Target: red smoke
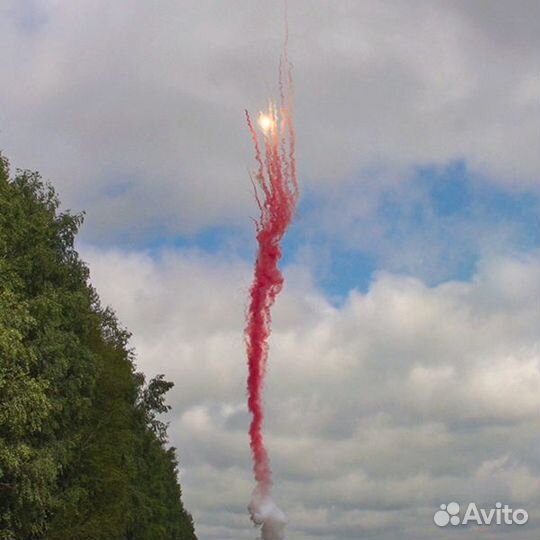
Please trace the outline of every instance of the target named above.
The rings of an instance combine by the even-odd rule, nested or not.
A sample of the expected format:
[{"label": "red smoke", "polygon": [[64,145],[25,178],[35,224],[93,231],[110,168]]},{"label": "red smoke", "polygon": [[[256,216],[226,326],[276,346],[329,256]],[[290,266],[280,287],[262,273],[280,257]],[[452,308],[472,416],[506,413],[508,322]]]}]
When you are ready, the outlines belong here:
[{"label": "red smoke", "polygon": [[262,134],[261,141],[250,116],[246,111],[247,122],[253,140],[258,168],[252,178],[255,190],[255,197],[260,210],[260,216],[256,223],[258,249],[251,289],[245,334],[249,372],[247,384],[248,394],[248,407],[252,417],[249,434],[254,463],[254,471],[259,497],[269,497],[272,483],[268,452],[265,446],[263,431],[264,410],[263,399],[263,386],[268,354],[268,340],[271,330],[271,308],[283,285],[284,279],[278,265],[282,252],[280,243],[294,215],[298,194],[295,159],[295,135],[292,117],[292,84],[290,68],[287,63],[287,71],[280,70],[280,107],[269,103],[268,112],[260,114],[259,123]]}]

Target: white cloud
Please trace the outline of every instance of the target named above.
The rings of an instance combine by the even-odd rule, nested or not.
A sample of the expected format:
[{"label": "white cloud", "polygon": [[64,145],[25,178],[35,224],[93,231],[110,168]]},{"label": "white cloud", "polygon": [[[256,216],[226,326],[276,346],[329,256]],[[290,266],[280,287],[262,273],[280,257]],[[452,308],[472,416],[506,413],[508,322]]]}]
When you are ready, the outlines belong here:
[{"label": "white cloud", "polygon": [[[158,232],[187,233],[224,222],[243,222],[253,207],[246,170],[253,159],[243,117],[244,107],[256,111],[274,91],[283,24],[281,7],[274,2],[237,0],[223,3],[204,0],[160,3],[44,0],[29,5],[12,0],[4,3],[0,25],[0,45],[10,53],[0,69],[4,84],[0,90],[0,144],[17,166],[36,168],[55,182],[68,206],[89,209],[90,232],[95,239],[113,233],[135,237]],[[537,110],[539,51],[538,2],[376,1],[331,3],[321,0],[299,0],[290,4],[290,52],[296,66],[300,178],[305,186],[334,185],[374,164],[393,169],[396,182],[410,164],[466,159],[476,171],[510,188],[538,186],[540,167],[535,142],[540,138]]]},{"label": "white cloud", "polygon": [[[540,374],[538,323],[540,319],[540,275],[537,255],[511,259],[484,260],[472,282],[449,282],[432,288],[415,279],[381,272],[365,295],[351,290],[343,306],[334,307],[310,281],[306,269],[288,267],[286,287],[276,306],[266,391],[268,441],[275,475],[276,501],[289,513],[291,537],[307,540],[322,539],[356,540],[360,536],[383,540],[399,537],[407,540],[430,539],[434,533],[432,517],[439,504],[453,500],[492,505],[495,499],[526,508],[534,516],[540,509],[540,464],[537,453],[539,440]],[[168,399],[173,406],[170,435],[180,452],[185,503],[193,512],[201,540],[252,538],[246,507],[253,486],[246,430],[249,420],[245,406],[245,357],[242,340],[243,317],[251,268],[235,259],[201,254],[193,251],[165,252],[155,259],[143,253],[85,247],[81,251],[92,267],[92,278],[104,300],[115,305],[121,320],[131,329],[141,368],[150,375],[163,372],[177,384]],[[517,540],[533,537],[535,530],[512,532]],[[462,530],[463,539],[473,540],[476,531]],[[496,531],[485,531],[485,539],[497,538]]]}]

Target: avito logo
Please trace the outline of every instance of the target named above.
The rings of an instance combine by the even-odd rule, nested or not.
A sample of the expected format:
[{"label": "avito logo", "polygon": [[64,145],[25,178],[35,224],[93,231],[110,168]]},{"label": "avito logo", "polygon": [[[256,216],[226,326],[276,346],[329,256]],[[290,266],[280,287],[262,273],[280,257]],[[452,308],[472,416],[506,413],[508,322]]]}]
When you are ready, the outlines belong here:
[{"label": "avito logo", "polygon": [[441,504],[439,509],[434,516],[434,521],[437,526],[444,527],[449,525],[454,526],[473,524],[484,526],[494,525],[499,526],[522,525],[527,524],[529,517],[528,512],[523,509],[513,509],[508,505],[497,502],[494,508],[489,509],[479,508],[476,503],[472,502],[468,504],[462,518],[461,515],[461,506],[456,502],[452,502],[448,504]]}]

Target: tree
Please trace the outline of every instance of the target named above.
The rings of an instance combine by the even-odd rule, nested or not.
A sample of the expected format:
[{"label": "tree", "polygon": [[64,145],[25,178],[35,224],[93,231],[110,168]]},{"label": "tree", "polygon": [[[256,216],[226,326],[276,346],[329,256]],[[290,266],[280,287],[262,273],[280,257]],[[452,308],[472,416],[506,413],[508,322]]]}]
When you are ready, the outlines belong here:
[{"label": "tree", "polygon": [[195,540],[192,519],[182,505],[174,449],[166,449],[166,425],[159,420],[159,415],[168,409],[164,396],[172,386],[161,374],[145,385],[143,376],[135,371],[133,351],[128,348],[129,333],[121,328],[112,310],[101,307],[98,296],[88,282],[89,271],[74,249],[74,240],[84,216],[59,211],[59,201],[52,187],[45,184],[37,173],[20,171],[10,180],[8,162],[0,154],[0,540],[50,540],[136,539]]}]

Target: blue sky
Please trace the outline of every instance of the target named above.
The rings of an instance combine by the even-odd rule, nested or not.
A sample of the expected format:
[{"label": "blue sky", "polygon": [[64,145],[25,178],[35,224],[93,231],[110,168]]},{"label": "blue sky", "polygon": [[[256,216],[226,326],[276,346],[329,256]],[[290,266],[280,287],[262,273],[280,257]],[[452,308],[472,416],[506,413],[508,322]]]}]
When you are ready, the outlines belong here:
[{"label": "blue sky", "polygon": [[[415,166],[403,185],[397,189],[393,186],[381,192],[369,218],[346,223],[353,230],[363,227],[383,226],[384,232],[377,245],[358,245],[347,240],[347,231],[315,225],[319,214],[333,204],[331,211],[339,214],[339,200],[328,203],[323,195],[308,189],[302,196],[296,218],[283,243],[283,267],[302,259],[305,250],[311,251],[310,260],[318,285],[330,296],[339,301],[353,288],[366,292],[376,272],[383,270],[395,270],[424,279],[432,285],[447,280],[469,280],[476,270],[478,260],[487,252],[495,256],[536,250],[540,246],[539,197],[535,191],[507,189],[471,172],[462,160],[447,165]],[[171,235],[164,231],[152,231],[148,237],[123,239],[111,237],[108,242],[127,249],[142,249],[157,254],[164,249],[197,249],[209,254],[227,254],[251,261],[255,252],[254,233],[247,214],[244,226],[213,226],[192,235]],[[416,253],[419,260],[414,266],[387,266],[380,252],[419,236],[425,238],[425,251]],[[354,178],[342,187],[342,196],[361,199],[363,186],[355,183]],[[112,197],[121,196],[130,185],[126,183],[113,185],[108,193]],[[403,197],[403,191],[409,191],[414,197]]]}]

